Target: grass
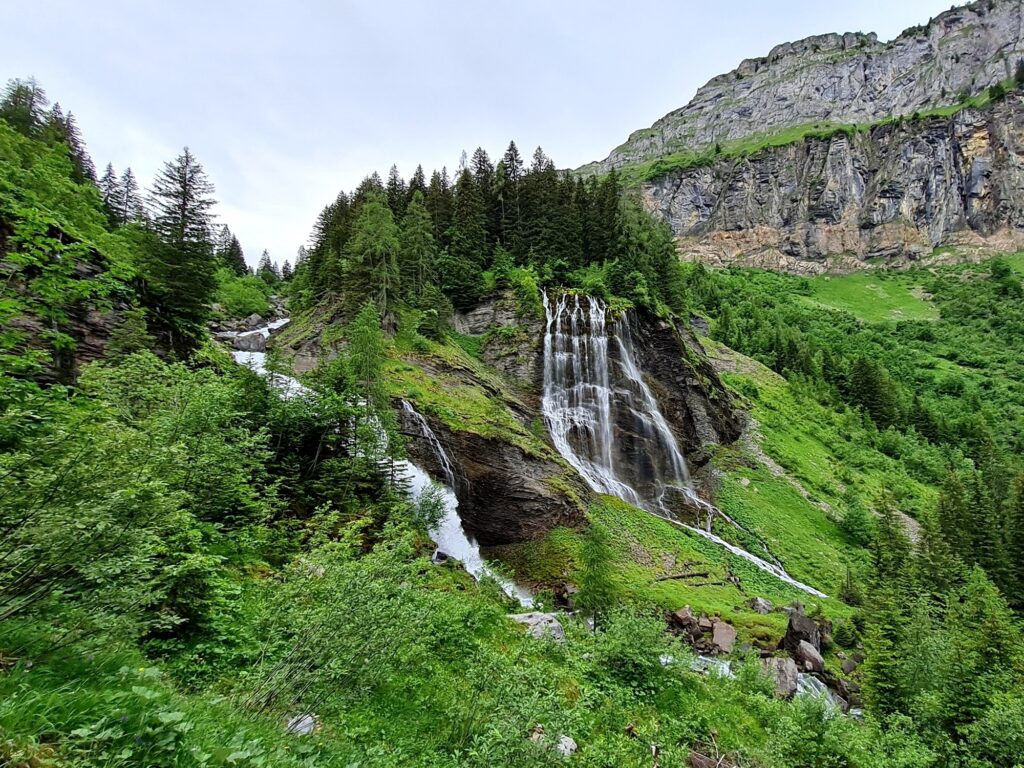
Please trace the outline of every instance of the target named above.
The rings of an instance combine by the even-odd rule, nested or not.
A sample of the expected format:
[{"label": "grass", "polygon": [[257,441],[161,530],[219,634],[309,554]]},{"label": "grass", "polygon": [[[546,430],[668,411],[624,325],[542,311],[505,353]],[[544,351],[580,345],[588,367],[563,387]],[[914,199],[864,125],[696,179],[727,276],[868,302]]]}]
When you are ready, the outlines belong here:
[{"label": "grass", "polygon": [[907,320],[937,320],[939,315],[937,308],[927,300],[921,286],[905,275],[874,271],[869,271],[840,276],[823,276],[811,278],[812,294],[808,300],[818,305],[849,312],[865,322],[881,322]]}]

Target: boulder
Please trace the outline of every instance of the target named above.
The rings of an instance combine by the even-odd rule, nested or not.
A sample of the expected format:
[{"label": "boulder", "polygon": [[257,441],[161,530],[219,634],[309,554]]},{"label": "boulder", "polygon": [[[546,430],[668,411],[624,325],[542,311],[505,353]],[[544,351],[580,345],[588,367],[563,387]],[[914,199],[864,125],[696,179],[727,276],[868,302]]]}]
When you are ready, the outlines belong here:
[{"label": "boulder", "polygon": [[674,625],[692,638],[698,637],[702,634],[698,620],[694,615],[688,605],[670,614],[670,620]]},{"label": "boulder", "polygon": [[710,618],[703,614],[702,614],[698,620],[698,626],[702,632],[707,632],[713,629],[714,624]]},{"label": "boulder", "polygon": [[730,624],[723,621],[715,622],[712,632],[712,642],[718,652],[724,654],[728,654],[732,652],[735,642],[737,634],[735,628]]},{"label": "boulder", "polygon": [[772,603],[766,599],[761,597],[754,597],[747,602],[747,605],[756,613],[764,615],[771,613],[773,611],[774,607]]},{"label": "boulder", "polygon": [[266,324],[265,319],[257,313],[253,313],[240,322],[243,327],[253,329]]},{"label": "boulder", "polygon": [[575,753],[578,749],[577,743],[570,737],[566,735],[560,735],[559,742],[556,747],[556,751],[563,756],[569,756]]},{"label": "boulder", "polygon": [[795,662],[790,658],[776,657],[761,659],[762,666],[766,673],[774,679],[776,695],[785,698],[789,698],[796,694],[798,685],[799,673]]},{"label": "boulder", "polygon": [[855,659],[849,658],[843,660],[841,666],[843,673],[848,675],[853,673],[859,666],[858,662]]},{"label": "boulder", "polygon": [[781,642],[781,647],[792,654],[796,653],[798,646],[802,641],[810,644],[816,651],[820,650],[821,644],[820,631],[818,625],[812,618],[808,617],[799,610],[790,611],[788,625],[786,633]]},{"label": "boulder", "polygon": [[558,643],[564,643],[565,637],[564,629],[558,619],[556,613],[528,612],[520,614],[512,614],[508,617],[515,621],[526,625],[528,633],[533,637],[539,639],[549,638]]},{"label": "boulder", "polygon": [[232,344],[236,350],[251,352],[264,352],[266,349],[266,338],[261,332],[251,332],[235,336],[232,340]]},{"label": "boulder", "polygon": [[801,640],[798,645],[793,658],[807,671],[820,673],[824,671],[824,661],[821,655],[815,647],[805,640]]}]

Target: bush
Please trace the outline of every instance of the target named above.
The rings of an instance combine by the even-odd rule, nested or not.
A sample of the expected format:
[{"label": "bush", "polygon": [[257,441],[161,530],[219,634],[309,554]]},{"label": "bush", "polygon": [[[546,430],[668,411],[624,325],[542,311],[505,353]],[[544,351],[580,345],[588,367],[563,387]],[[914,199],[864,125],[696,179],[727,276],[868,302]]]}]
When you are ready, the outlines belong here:
[{"label": "bush", "polygon": [[240,277],[233,274],[229,269],[219,269],[216,276],[218,285],[215,301],[223,306],[225,314],[229,317],[240,318],[253,314],[268,315],[270,307],[268,300],[272,290],[266,282],[257,277],[250,275]]}]

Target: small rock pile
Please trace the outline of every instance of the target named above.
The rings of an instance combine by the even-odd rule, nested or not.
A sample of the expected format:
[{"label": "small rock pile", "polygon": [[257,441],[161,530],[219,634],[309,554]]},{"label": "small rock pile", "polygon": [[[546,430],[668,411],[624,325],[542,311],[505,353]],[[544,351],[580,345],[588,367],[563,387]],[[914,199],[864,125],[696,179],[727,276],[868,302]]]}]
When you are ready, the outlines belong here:
[{"label": "small rock pile", "polygon": [[703,613],[698,618],[688,605],[670,614],[669,625],[671,630],[685,638],[699,653],[714,654],[728,654],[732,652],[736,639],[736,630],[731,624],[718,617],[710,617]]}]

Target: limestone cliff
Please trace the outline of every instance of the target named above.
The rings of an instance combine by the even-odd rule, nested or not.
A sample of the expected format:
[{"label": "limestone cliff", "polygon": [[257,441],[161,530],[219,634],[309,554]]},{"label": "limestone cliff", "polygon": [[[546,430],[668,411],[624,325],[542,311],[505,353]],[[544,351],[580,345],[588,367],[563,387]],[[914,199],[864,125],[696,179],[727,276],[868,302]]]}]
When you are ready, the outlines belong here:
[{"label": "limestone cliff", "polygon": [[701,88],[687,105],[665,116],[646,129],[636,131],[605,159],[584,169],[601,172],[650,160],[681,150],[698,151],[712,144],[764,134],[777,134],[786,128],[823,122],[867,124],[951,103],[1011,76],[1018,59],[1024,55],[1024,4],[1019,0],[979,0],[968,5],[944,12],[923,26],[910,29],[888,43],[879,42],[874,34],[826,34],[776,46],[765,57],[743,61],[734,71],[714,78]]},{"label": "limestone cliff", "polygon": [[939,246],[957,246],[960,251],[998,251],[1024,248],[1024,98],[1016,93],[984,109],[966,109],[948,117],[930,117],[890,122],[863,131],[839,132],[828,138],[806,139],[735,158],[669,173],[643,185],[642,194],[648,207],[671,223],[684,258],[698,259],[714,265],[735,264],[809,273],[851,270],[871,264],[901,265],[931,254]]}]

